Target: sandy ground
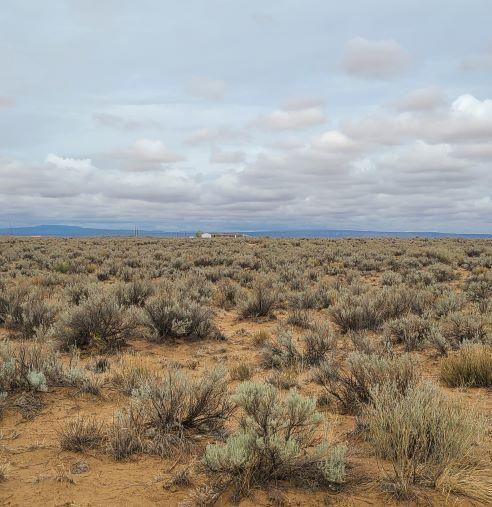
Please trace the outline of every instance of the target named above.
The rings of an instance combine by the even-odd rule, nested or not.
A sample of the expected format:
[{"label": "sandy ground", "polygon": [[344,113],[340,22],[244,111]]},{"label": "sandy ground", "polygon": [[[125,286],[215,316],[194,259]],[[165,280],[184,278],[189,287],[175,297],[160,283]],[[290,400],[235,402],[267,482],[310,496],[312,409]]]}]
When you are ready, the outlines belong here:
[{"label": "sandy ground", "polygon": [[[126,462],[117,462],[102,450],[80,454],[61,451],[59,445],[59,431],[64,422],[79,414],[96,417],[103,421],[110,422],[114,411],[127,405],[128,397],[108,386],[103,388],[103,397],[77,393],[75,389],[57,388],[40,395],[44,405],[40,413],[33,420],[25,420],[16,408],[9,407],[1,424],[0,439],[0,457],[10,463],[8,480],[0,484],[0,504],[11,506],[102,506],[125,505],[133,506],[178,505],[186,501],[195,487],[207,483],[207,478],[199,473],[193,476],[193,485],[186,487],[168,486],[172,476],[193,464],[191,456],[179,456],[169,459],[140,455]],[[384,471],[365,446],[350,433],[355,428],[355,418],[338,415],[334,407],[321,408],[333,426],[336,439],[347,442],[349,449],[348,483],[339,491],[309,491],[281,484],[266,491],[254,491],[252,497],[242,500],[241,505],[278,505],[281,497],[286,505],[334,505],[347,506],[370,505],[400,505],[382,491],[381,482],[384,478]],[[146,356],[160,368],[177,363],[192,375],[198,375],[218,365],[231,365],[243,361],[254,365],[258,368],[253,378],[263,379],[272,373],[259,369],[259,349],[253,345],[253,333],[261,329],[273,332],[283,316],[264,322],[240,321],[234,312],[219,310],[217,314],[217,324],[227,337],[227,341],[211,341],[159,345],[140,340],[131,341],[128,348]],[[452,390],[452,395],[485,411],[489,418],[492,414],[492,394],[482,389]],[[405,504],[454,505],[480,505],[465,498],[444,496],[432,491],[424,491],[420,500]],[[425,376],[437,377],[439,359],[431,353],[419,354]],[[309,381],[309,374],[301,374],[299,378],[300,392],[306,395],[320,394],[320,388]],[[219,501],[217,505],[230,505],[229,497],[226,493]],[[321,318],[325,315],[320,311],[317,318]],[[232,391],[237,382],[231,382]],[[86,470],[77,474],[77,468]]]}]

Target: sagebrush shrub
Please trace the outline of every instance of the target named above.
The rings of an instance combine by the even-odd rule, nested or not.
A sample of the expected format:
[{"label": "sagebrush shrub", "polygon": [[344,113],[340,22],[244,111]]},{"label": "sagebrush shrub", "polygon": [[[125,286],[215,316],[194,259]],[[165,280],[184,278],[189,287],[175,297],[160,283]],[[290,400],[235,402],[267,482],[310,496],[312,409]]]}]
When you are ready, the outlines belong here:
[{"label": "sagebrush shrub", "polygon": [[167,295],[161,294],[149,299],[143,308],[143,316],[142,323],[148,330],[152,339],[159,342],[163,342],[170,339],[184,337],[194,340],[204,339],[209,337],[216,338],[221,336],[214,323],[212,310],[197,303],[183,300],[179,301],[170,300]]},{"label": "sagebrush shrub", "polygon": [[302,359],[302,352],[300,351],[295,343],[291,334],[285,330],[281,330],[274,341],[269,340],[264,343],[261,353],[262,355],[262,365],[266,368],[276,368],[278,369],[293,366],[301,363]]},{"label": "sagebrush shrub", "polygon": [[254,318],[271,316],[279,300],[277,289],[273,285],[272,281],[268,279],[257,279],[253,285],[251,292],[245,301],[241,304],[240,313],[243,318],[254,317]]},{"label": "sagebrush shrub", "polygon": [[128,307],[129,306],[137,306],[142,307],[148,298],[154,294],[154,288],[150,281],[146,280],[137,280],[124,284],[119,284],[115,290],[116,298],[120,305]]},{"label": "sagebrush shrub", "polygon": [[53,305],[45,301],[41,294],[34,292],[28,296],[21,306],[22,308],[21,321],[18,326],[19,331],[21,332],[24,338],[33,338],[37,332],[42,332],[47,330],[54,322],[57,311]]},{"label": "sagebrush shrub", "polygon": [[446,319],[442,321],[441,327],[441,331],[443,335],[452,348],[458,348],[463,342],[490,343],[491,338],[487,329],[485,321],[478,316],[469,314],[462,312],[452,312]]},{"label": "sagebrush shrub", "polygon": [[301,341],[303,342],[304,348],[302,356],[303,361],[306,365],[313,366],[318,365],[325,357],[328,352],[333,350],[336,346],[337,338],[329,325],[322,323],[318,323],[312,326],[311,330],[302,336]]},{"label": "sagebrush shrub", "polygon": [[349,353],[345,366],[332,359],[326,360],[315,370],[313,380],[323,387],[328,396],[337,400],[343,412],[350,413],[358,413],[364,405],[372,401],[372,390],[375,386],[390,383],[396,386],[397,391],[403,393],[417,381],[419,373],[414,361],[407,355],[392,357],[386,357],[373,354],[365,354],[358,352]]},{"label": "sagebrush shrub", "polygon": [[396,343],[404,345],[407,351],[420,350],[430,343],[433,343],[433,337],[437,331],[435,325],[427,318],[414,315],[411,315],[390,321],[386,324],[385,329],[388,336]]},{"label": "sagebrush shrub", "polygon": [[82,349],[92,347],[105,351],[115,351],[122,347],[135,333],[137,323],[134,315],[128,310],[120,306],[115,299],[105,294],[92,296],[80,304],[67,310],[61,317],[55,328],[55,334],[59,340],[63,349],[68,350],[74,347]]},{"label": "sagebrush shrub", "polygon": [[492,296],[492,277],[486,277],[484,276],[469,280],[466,285],[466,293],[469,301],[475,303],[482,314],[486,313],[489,307]]},{"label": "sagebrush shrub", "polygon": [[171,370],[161,379],[152,380],[136,390],[133,394],[139,402],[146,424],[162,434],[176,434],[180,436],[187,430],[206,431],[217,431],[221,429],[233,409],[227,393],[227,377],[223,370],[217,369],[197,380],[193,380],[177,370]]},{"label": "sagebrush shrub", "polygon": [[246,413],[241,420],[239,431],[228,438],[225,444],[208,445],[202,461],[210,473],[225,477],[232,481],[237,499],[248,493],[251,488],[280,480],[293,480],[299,483],[317,485],[343,482],[345,471],[345,447],[336,446],[327,441],[323,442],[318,433],[324,417],[315,410],[316,400],[302,397],[293,389],[283,401],[274,387],[268,384],[245,382],[239,386],[232,400]]},{"label": "sagebrush shrub", "polygon": [[49,384],[58,385],[66,382],[66,377],[60,357],[57,353],[49,344],[29,341],[19,342],[12,344],[7,341],[5,341],[0,344],[0,391],[6,393],[18,389],[41,391],[47,390]]}]

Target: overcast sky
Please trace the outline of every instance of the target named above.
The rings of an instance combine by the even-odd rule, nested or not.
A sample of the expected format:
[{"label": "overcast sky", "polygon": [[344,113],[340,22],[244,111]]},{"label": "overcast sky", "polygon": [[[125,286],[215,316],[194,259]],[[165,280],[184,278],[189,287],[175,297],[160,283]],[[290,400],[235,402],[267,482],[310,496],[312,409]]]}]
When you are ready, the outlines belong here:
[{"label": "overcast sky", "polygon": [[117,227],[132,225],[163,230],[202,229],[341,228],[392,230],[432,230],[450,232],[492,232],[492,13],[490,0],[166,0],[2,0],[0,7],[0,226],[54,223]]}]

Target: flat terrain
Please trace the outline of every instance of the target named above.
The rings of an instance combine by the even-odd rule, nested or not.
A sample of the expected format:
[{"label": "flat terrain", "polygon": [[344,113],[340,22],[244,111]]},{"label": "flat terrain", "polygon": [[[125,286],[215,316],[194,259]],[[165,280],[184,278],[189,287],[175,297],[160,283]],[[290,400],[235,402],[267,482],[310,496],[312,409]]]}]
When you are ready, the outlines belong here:
[{"label": "flat terrain", "polygon": [[[0,426],[0,505],[98,506],[117,505],[278,505],[486,505],[491,498],[491,438],[492,394],[487,381],[476,387],[478,381],[456,385],[443,376],[443,363],[471,347],[490,355],[491,335],[492,241],[473,239],[192,239],[108,238],[88,239],[0,238],[0,385],[3,392]],[[229,474],[211,470],[203,458],[207,444],[221,444],[241,429],[245,409],[232,403],[220,425],[176,422],[165,427],[166,441],[144,408],[137,447],[123,457],[114,451],[119,417],[133,407],[146,407],[145,389],[177,374],[199,387],[214,370],[223,385],[222,397],[230,397],[243,381],[274,386],[279,400],[288,397],[290,388],[313,400],[324,421],[315,429],[317,441],[346,448],[344,478],[322,482],[306,479],[301,472],[275,475],[261,474],[240,495]],[[448,401],[481,416],[482,432],[470,448],[469,462],[462,467],[461,480],[451,473],[455,461],[429,479],[428,469],[405,490],[395,478],[394,462],[381,454],[366,433],[370,399],[340,400],[336,394],[344,393],[341,378],[358,378],[351,366],[354,354],[363,361],[408,359],[417,384],[431,382]],[[95,424],[102,437],[78,450],[62,441],[74,420]],[[327,362],[339,369],[328,387],[315,379]],[[364,379],[375,390],[383,382]]]}]

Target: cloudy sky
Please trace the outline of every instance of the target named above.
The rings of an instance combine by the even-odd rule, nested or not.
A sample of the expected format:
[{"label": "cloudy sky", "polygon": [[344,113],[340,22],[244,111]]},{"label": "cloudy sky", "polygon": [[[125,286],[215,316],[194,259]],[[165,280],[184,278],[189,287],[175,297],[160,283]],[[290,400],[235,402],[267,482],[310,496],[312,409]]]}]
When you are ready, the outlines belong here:
[{"label": "cloudy sky", "polygon": [[342,228],[393,230],[432,230],[453,232],[492,232],[492,18],[490,0],[212,0],[2,0],[0,8],[0,226],[54,223],[115,227],[134,225],[165,230],[199,229]]}]

